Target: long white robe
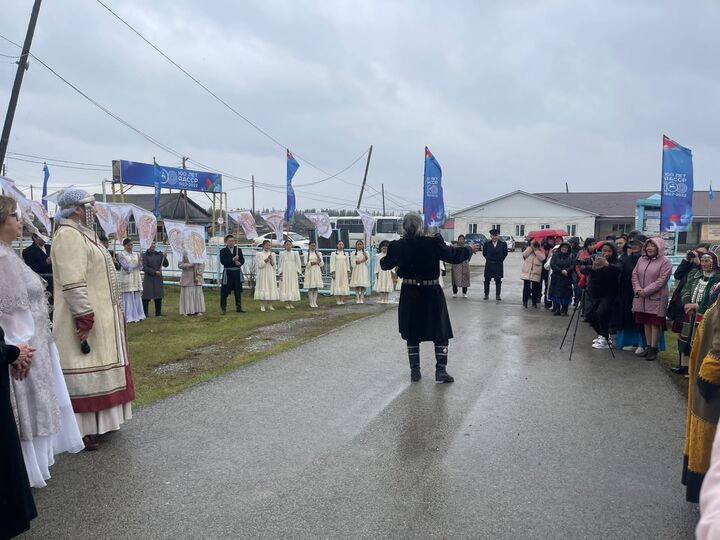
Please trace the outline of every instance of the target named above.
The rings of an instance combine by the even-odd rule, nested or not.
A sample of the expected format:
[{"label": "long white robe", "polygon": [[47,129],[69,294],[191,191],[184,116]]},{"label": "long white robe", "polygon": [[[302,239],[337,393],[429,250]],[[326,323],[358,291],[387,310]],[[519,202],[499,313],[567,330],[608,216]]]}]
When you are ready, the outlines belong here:
[{"label": "long white robe", "polygon": [[350,287],[354,288],[358,287],[362,287],[366,288],[370,286],[368,265],[369,267],[369,258],[365,261],[366,253],[364,250],[359,252],[353,252],[351,256],[352,270],[352,276],[350,282]]},{"label": "long white robe", "polygon": [[347,296],[350,294],[348,274],[349,268],[349,261],[346,253],[336,251],[331,254],[330,259],[330,269],[331,275],[334,271],[334,276],[331,281],[331,294],[337,296]]},{"label": "long white robe", "polygon": [[[276,279],[276,255],[272,252],[265,252],[264,250],[256,253],[256,280],[254,298],[255,300],[266,301],[279,300],[279,292]],[[274,264],[272,265],[264,261],[268,256]]]},{"label": "long white robe", "polygon": [[322,278],[322,270],[324,263],[321,252],[316,251],[308,251],[306,265],[304,275],[304,287],[309,290],[312,289],[322,289],[324,285]]},{"label": "long white robe", "polygon": [[280,253],[279,258],[278,271],[281,276],[279,290],[279,297],[281,301],[300,301],[299,278],[301,274],[301,264],[299,252],[293,250],[289,251],[284,250]]},{"label": "long white robe", "polygon": [[377,256],[376,265],[376,281],[374,289],[379,293],[390,292],[394,291],[394,283],[392,277],[392,270],[382,270],[380,262],[385,256],[387,254],[381,253]]},{"label": "long white robe", "polygon": [[139,254],[133,253],[129,253],[124,250],[117,253],[117,259],[121,266],[118,274],[119,282],[119,287],[122,298],[122,308],[128,323],[138,322],[146,318],[144,312],[142,302],[142,296],[143,286],[141,274],[142,259]]},{"label": "long white robe", "polygon": [[[61,369],[59,356],[51,331],[44,281],[27,266],[18,255],[7,246],[0,244],[0,325],[5,330],[5,343],[17,345],[26,342],[35,349],[32,366],[26,378],[21,381],[10,378],[11,399],[15,415],[28,477],[32,487],[44,487],[50,476],[49,468],[53,465],[55,455],[65,452],[75,453],[81,451],[84,446]],[[7,371],[0,376],[9,376]]]}]

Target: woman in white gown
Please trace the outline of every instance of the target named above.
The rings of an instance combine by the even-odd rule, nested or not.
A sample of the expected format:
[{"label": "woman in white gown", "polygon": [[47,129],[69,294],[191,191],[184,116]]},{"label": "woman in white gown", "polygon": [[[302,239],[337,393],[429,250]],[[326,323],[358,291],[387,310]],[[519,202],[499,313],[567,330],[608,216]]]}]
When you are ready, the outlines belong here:
[{"label": "woman in white gown", "polygon": [[308,295],[309,303],[311,308],[317,308],[318,289],[323,288],[322,271],[324,264],[322,256],[316,249],[316,242],[310,242],[309,247],[304,275],[304,286],[308,291]]},{"label": "woman in white gown", "polygon": [[264,312],[267,309],[274,310],[271,301],[279,299],[279,294],[276,277],[276,260],[275,255],[271,250],[271,244],[270,240],[265,240],[262,245],[262,250],[257,253],[256,258],[256,279],[254,299],[260,301],[261,305],[260,310]]},{"label": "woman in white gown", "polygon": [[142,267],[142,259],[140,255],[133,252],[133,243],[131,239],[127,238],[123,240],[123,250],[117,253],[117,259],[121,267],[119,271],[119,283],[122,300],[123,311],[125,315],[126,322],[131,323],[141,321],[146,318],[144,312],[142,301],[142,294],[143,288],[141,275],[140,271]]},{"label": "woman in white gown", "polygon": [[22,233],[22,221],[16,213],[16,202],[8,197],[0,196],[0,298],[0,326],[4,327],[6,343],[17,345],[25,342],[35,349],[32,367],[23,381],[11,376],[11,395],[28,476],[31,487],[44,487],[46,480],[50,478],[49,467],[53,465],[55,455],[65,452],[80,452],[84,447],[61,368],[59,357],[51,329],[45,282],[26,265],[10,246],[12,241]]},{"label": "woman in white gown", "polygon": [[394,284],[391,270],[381,270],[380,261],[386,256],[388,244],[387,240],[380,243],[380,253],[377,258],[376,265],[376,275],[375,290],[380,293],[380,304],[388,304],[390,292],[394,291]]},{"label": "woman in white gown", "polygon": [[286,302],[286,309],[294,309],[292,302],[300,301],[299,278],[302,271],[302,266],[299,253],[292,250],[292,241],[286,240],[284,244],[284,250],[280,253],[278,267],[278,271],[280,275],[280,281],[279,294],[280,300]]},{"label": "woman in white gown", "polygon": [[336,251],[331,254],[330,259],[331,294],[336,297],[337,305],[344,305],[344,297],[350,294],[349,284],[350,270],[350,266],[347,254],[344,251],[344,243],[340,240],[337,244]]},{"label": "woman in white gown", "polygon": [[350,283],[350,287],[354,289],[356,296],[356,303],[364,303],[364,297],[366,289],[370,286],[369,277],[369,257],[365,250],[363,241],[359,240],[356,243],[355,250],[351,258],[352,268],[352,275]]}]

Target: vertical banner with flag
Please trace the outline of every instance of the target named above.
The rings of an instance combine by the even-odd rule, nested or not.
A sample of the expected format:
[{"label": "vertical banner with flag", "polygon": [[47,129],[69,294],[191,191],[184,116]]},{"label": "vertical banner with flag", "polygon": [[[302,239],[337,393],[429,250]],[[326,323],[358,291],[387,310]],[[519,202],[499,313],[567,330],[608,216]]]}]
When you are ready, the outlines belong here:
[{"label": "vertical banner with flag", "polygon": [[445,213],[443,191],[441,182],[442,178],[442,171],[438,162],[426,146],[425,148],[424,184],[423,205],[423,209],[424,223],[425,227],[431,227],[440,226],[445,220]]},{"label": "vertical banner with flag", "polygon": [[712,186],[712,182],[710,182],[708,196],[709,196],[709,200],[714,200],[715,196],[714,197],[714,192]]},{"label": "vertical banner with flag", "polygon": [[661,231],[683,232],[688,230],[692,222],[693,173],[692,156],[691,150],[682,146],[663,135],[662,182],[661,225]]},{"label": "vertical banner with flag", "polygon": [[286,217],[289,222],[294,216],[296,203],[294,190],[291,183],[293,178],[299,167],[299,163],[294,158],[291,152],[286,149],[287,155],[287,212]]},{"label": "vertical banner with flag", "polygon": [[160,216],[160,212],[159,208],[160,204],[160,197],[162,181],[163,170],[153,158],[154,168],[154,214],[157,220]]},{"label": "vertical banner with flag", "polygon": [[48,182],[50,174],[49,169],[45,162],[43,165],[43,170],[44,176],[42,194],[42,203],[46,211],[47,209],[47,201],[44,199],[47,195]]}]

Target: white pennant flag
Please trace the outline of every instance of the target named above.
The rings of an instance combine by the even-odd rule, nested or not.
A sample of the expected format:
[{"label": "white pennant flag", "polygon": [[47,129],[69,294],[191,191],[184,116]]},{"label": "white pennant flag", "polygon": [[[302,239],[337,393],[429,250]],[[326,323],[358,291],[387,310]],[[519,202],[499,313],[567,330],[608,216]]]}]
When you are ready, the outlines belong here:
[{"label": "white pennant flag", "polygon": [[356,211],[361,218],[363,225],[365,234],[369,237],[372,236],[374,225],[376,220],[374,216],[367,212],[357,209]]},{"label": "white pennant flag", "polygon": [[275,234],[277,240],[280,245],[282,245],[284,236],[283,237],[283,232],[284,212],[279,212],[271,212],[266,214],[262,214],[262,218],[268,225]]},{"label": "white pennant flag", "polygon": [[190,263],[204,263],[207,259],[207,253],[204,234],[205,232],[204,227],[200,225],[188,225],[183,222],[170,220],[164,220],[164,224],[168,237],[168,242],[175,257],[179,261],[183,260],[183,255],[186,254]]},{"label": "white pennant flag", "polygon": [[257,237],[256,223],[252,212],[248,211],[228,211],[227,214],[241,226],[247,239],[253,239]]},{"label": "white pennant flag", "polygon": [[304,215],[307,219],[313,223],[317,231],[318,235],[324,238],[330,238],[332,235],[332,229],[330,217],[325,213],[305,213]]},{"label": "white pennant flag", "polygon": [[95,202],[95,208],[96,216],[101,226],[107,235],[114,234],[117,241],[126,237],[130,219],[133,212],[134,205],[126,203],[109,203]]},{"label": "white pennant flag", "polygon": [[136,225],[141,249],[145,250],[149,249],[150,245],[155,241],[157,229],[157,219],[153,213],[137,206],[133,204],[132,211]]},{"label": "white pennant flag", "polygon": [[51,234],[52,227],[50,217],[43,205],[38,201],[29,201],[33,216],[45,227],[47,234]]}]

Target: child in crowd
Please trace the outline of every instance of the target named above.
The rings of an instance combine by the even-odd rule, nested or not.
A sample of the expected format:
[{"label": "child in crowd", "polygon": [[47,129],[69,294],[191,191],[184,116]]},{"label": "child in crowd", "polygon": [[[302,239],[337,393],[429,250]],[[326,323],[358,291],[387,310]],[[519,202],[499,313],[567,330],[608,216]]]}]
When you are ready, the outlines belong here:
[{"label": "child in crowd", "polygon": [[262,250],[257,253],[256,258],[256,282],[254,298],[260,301],[261,305],[260,309],[263,313],[267,309],[274,310],[271,301],[279,299],[279,293],[276,280],[276,260],[275,255],[271,250],[271,244],[270,240],[265,240],[262,244]]},{"label": "child in crowd", "polygon": [[344,305],[344,297],[350,295],[349,282],[349,278],[351,274],[350,269],[350,265],[347,254],[344,251],[344,243],[340,240],[337,244],[336,251],[331,254],[330,259],[331,289],[331,294],[336,297],[337,305]]},{"label": "child in crowd", "polygon": [[355,246],[355,251],[352,258],[352,275],[350,285],[355,291],[357,304],[364,303],[364,296],[366,289],[370,286],[369,279],[369,273],[368,266],[369,258],[364,248],[364,241],[358,240]]},{"label": "child in crowd", "polygon": [[308,291],[308,295],[309,303],[311,308],[317,308],[318,289],[323,288],[322,271],[324,264],[321,254],[316,250],[316,242],[310,242],[309,247],[304,275],[304,286]]},{"label": "child in crowd", "polygon": [[280,275],[280,283],[279,294],[280,300],[285,302],[286,309],[294,309],[292,302],[300,301],[299,283],[298,279],[301,274],[302,268],[299,252],[292,250],[292,243],[289,239],[284,242],[284,250],[280,253],[278,267],[278,271]]},{"label": "child in crowd", "polygon": [[380,252],[377,258],[376,265],[376,278],[375,289],[380,293],[380,304],[388,304],[390,292],[392,292],[394,288],[393,278],[391,270],[381,270],[380,261],[387,255],[388,241],[384,241],[379,244]]}]

